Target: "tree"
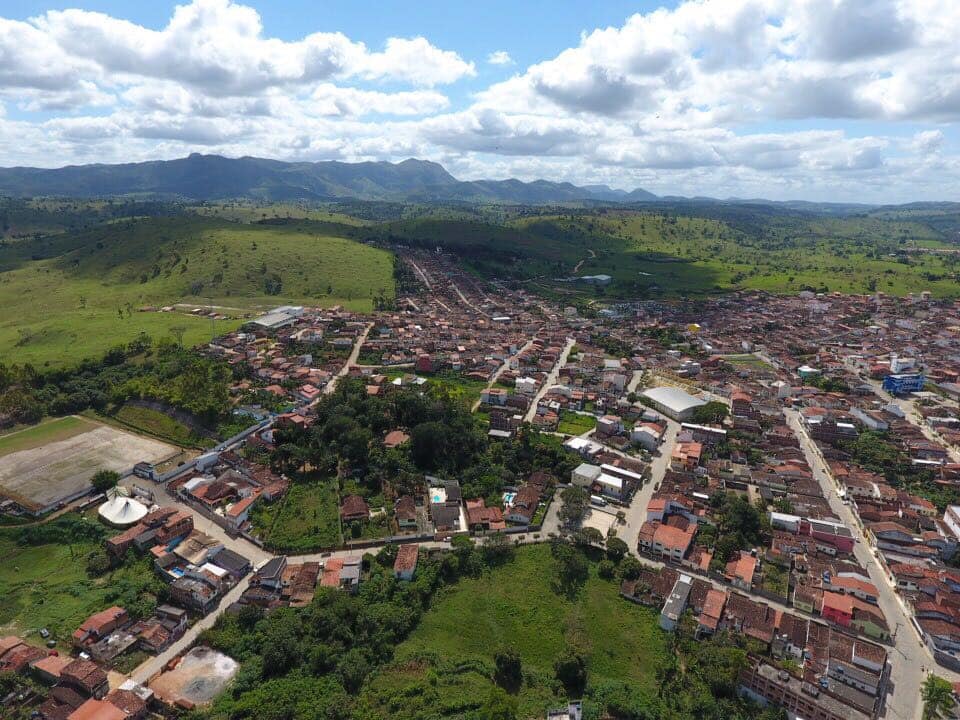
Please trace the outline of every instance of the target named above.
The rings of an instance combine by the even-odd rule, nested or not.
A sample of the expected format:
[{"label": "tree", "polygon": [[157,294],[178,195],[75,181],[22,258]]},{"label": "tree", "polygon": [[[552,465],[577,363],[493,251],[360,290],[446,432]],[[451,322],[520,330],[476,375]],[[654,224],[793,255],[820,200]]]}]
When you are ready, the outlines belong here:
[{"label": "tree", "polygon": [[616,567],[613,561],[609,559],[603,559],[598,565],[598,576],[604,579],[612,579],[616,573]]},{"label": "tree", "polygon": [[341,682],[348,692],[355,694],[359,689],[372,668],[364,651],[355,647],[344,654],[337,667]]},{"label": "tree", "polygon": [[626,555],[629,551],[629,547],[626,542],[616,536],[608,538],[606,545],[606,552],[608,557],[615,562],[619,563]]},{"label": "tree", "polygon": [[176,339],[178,347],[183,348],[183,338],[186,332],[187,328],[182,325],[171,326],[170,331],[174,338]]},{"label": "tree", "polygon": [[558,513],[559,518],[566,524],[570,526],[578,526],[584,518],[589,507],[589,497],[586,491],[582,487],[573,486],[562,491],[561,496],[562,505]]},{"label": "tree", "polygon": [[581,697],[585,688],[587,677],[586,661],[581,654],[577,653],[571,655],[563,655],[554,662],[555,677],[562,683],[569,697]]},{"label": "tree", "polygon": [[635,580],[639,578],[643,567],[639,560],[632,556],[626,556],[620,564],[620,574],[622,579],[627,580]]},{"label": "tree", "polygon": [[584,546],[595,544],[596,545],[602,545],[604,538],[602,533],[597,528],[591,527],[585,527],[576,532],[573,537],[576,544]]},{"label": "tree", "polygon": [[694,423],[704,424],[715,423],[720,423],[726,418],[729,413],[729,409],[726,403],[719,401],[711,401],[694,409],[691,418]]},{"label": "tree", "polygon": [[572,596],[587,580],[589,573],[589,563],[581,550],[562,540],[556,540],[551,543],[551,553],[554,559],[558,576],[556,587],[559,591]]},{"label": "tree", "polygon": [[495,669],[494,674],[494,680],[500,686],[509,691],[516,691],[522,683],[522,664],[520,654],[514,646],[505,646],[498,649],[494,656]]},{"label": "tree", "polygon": [[921,697],[924,703],[923,712],[923,720],[933,720],[940,717],[954,706],[952,686],[947,680],[935,675],[929,675],[924,682],[921,689]]},{"label": "tree", "polygon": [[492,564],[508,560],[512,557],[514,551],[514,547],[505,533],[501,532],[495,532],[487,537],[482,547],[483,556],[488,564]]},{"label": "tree", "polygon": [[91,482],[95,491],[99,493],[102,493],[116,486],[121,476],[116,472],[111,470],[103,469],[96,472],[92,477]]},{"label": "tree", "polygon": [[518,712],[518,700],[498,687],[494,689],[478,711],[477,716],[478,720],[516,720]]}]

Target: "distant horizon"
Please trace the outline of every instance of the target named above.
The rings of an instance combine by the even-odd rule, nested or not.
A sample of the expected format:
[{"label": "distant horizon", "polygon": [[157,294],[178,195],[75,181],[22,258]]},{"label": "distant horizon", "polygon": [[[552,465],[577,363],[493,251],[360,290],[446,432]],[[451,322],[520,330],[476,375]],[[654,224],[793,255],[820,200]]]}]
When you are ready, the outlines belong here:
[{"label": "distant horizon", "polygon": [[[424,158],[411,157],[394,160],[363,160],[351,161],[335,159],[302,160],[275,158],[253,155],[232,156],[220,153],[207,153],[195,151],[178,157],[149,159],[123,162],[89,162],[45,167],[41,166],[10,166],[0,165],[0,170],[59,170],[95,166],[135,165],[156,162],[169,162],[188,159],[192,155],[223,158],[229,160],[265,160],[291,164],[304,163],[312,164],[333,163],[356,165],[367,163],[382,163],[396,166],[409,161],[434,164],[439,166],[458,181],[465,182],[491,181],[496,182],[517,181],[529,184],[544,181],[557,184],[568,183],[580,188],[605,187],[614,192],[652,191],[642,187],[616,187],[602,183],[579,184],[564,180],[556,180],[546,177],[524,179],[513,176],[464,178],[452,173],[440,162]],[[875,202],[827,200],[812,200],[797,198],[776,199],[758,196],[754,197],[695,195],[684,195],[673,191],[661,194],[656,193],[656,199],[648,202],[679,200],[695,202],[699,200],[727,203],[774,203],[778,204],[807,203],[818,205],[855,206],[870,208],[885,206],[892,207],[925,203],[951,203],[960,204],[960,198],[928,198],[908,200],[900,202]],[[594,202],[613,202],[617,201],[592,198],[582,198]],[[645,200],[634,199],[625,202],[632,203],[641,203]],[[264,200],[265,205],[278,201]],[[336,198],[323,202],[337,202]],[[351,199],[345,196],[343,200]]]},{"label": "distant horizon", "polygon": [[462,180],[517,178],[647,190],[658,195],[763,198],[767,200],[883,204],[960,199],[960,69],[955,63],[960,4],[904,3],[897,0],[613,0],[593,5],[490,0],[482,5],[426,0],[413,6],[391,0],[373,5],[336,0],[317,6],[304,0],[162,0],[148,5],[112,0],[76,0],[77,8],[64,10],[60,0],[12,0],[0,14],[0,166],[30,167],[167,160],[198,152],[299,162],[396,162],[409,156],[437,162]]}]

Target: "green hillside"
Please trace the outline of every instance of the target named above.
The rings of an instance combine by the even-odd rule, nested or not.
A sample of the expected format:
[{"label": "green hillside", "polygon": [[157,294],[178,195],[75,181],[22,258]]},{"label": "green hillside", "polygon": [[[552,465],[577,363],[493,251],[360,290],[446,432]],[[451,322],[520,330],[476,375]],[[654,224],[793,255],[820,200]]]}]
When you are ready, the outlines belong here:
[{"label": "green hillside", "polygon": [[[440,247],[459,256],[466,266],[481,276],[519,280],[541,293],[568,300],[597,298],[623,299],[712,295],[744,288],[791,294],[806,289],[860,293],[879,291],[900,295],[929,289],[937,297],[960,296],[960,258],[946,233],[929,223],[907,218],[861,216],[829,217],[763,206],[691,206],[663,206],[654,211],[614,209],[527,212],[501,223],[432,218],[384,224],[377,229],[380,239],[417,245],[427,248]],[[568,280],[573,276],[609,274],[614,280],[603,290]]]},{"label": "green hillside", "polygon": [[[216,325],[219,333],[237,325],[246,314],[287,302],[327,305],[341,304],[358,311],[371,310],[374,298],[393,298],[392,254],[333,234],[338,226],[327,224],[292,226],[240,225],[220,220],[189,217],[125,220],[76,234],[65,233],[35,243],[22,241],[0,249],[0,302],[6,311],[0,321],[0,361],[61,364],[95,355],[142,332],[155,337],[167,336],[173,326],[184,329],[184,342],[195,343],[210,337],[211,323],[186,314],[196,305],[215,305],[232,318]],[[165,313],[141,310],[184,302],[178,312]]]}]

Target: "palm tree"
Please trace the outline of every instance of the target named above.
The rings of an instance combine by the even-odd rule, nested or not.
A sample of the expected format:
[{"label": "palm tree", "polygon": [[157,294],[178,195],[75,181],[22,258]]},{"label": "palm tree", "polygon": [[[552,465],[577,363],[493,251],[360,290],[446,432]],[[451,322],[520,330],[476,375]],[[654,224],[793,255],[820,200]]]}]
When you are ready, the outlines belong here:
[{"label": "palm tree", "polygon": [[921,696],[924,702],[923,715],[924,720],[932,720],[941,717],[943,713],[952,708],[955,704],[952,685],[947,680],[935,675],[929,675],[924,682],[921,691]]}]

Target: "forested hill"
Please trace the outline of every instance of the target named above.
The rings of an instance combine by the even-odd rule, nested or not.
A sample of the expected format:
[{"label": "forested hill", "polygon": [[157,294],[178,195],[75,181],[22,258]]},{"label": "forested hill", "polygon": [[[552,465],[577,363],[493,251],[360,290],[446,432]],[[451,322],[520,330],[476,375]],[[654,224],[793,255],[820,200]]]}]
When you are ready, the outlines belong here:
[{"label": "forested hill", "polygon": [[314,200],[352,199],[415,202],[495,202],[534,204],[580,201],[643,201],[657,198],[644,190],[616,191],[604,186],[577,187],[569,183],[509,180],[459,181],[437,163],[412,159],[398,163],[380,162],[289,162],[249,157],[233,159],[215,155],[193,154],[182,159],[112,165],[98,164],[49,169],[31,168],[0,168],[0,194],[13,197],[46,196],[85,198],[119,196],[158,196],[196,200],[243,198],[272,201],[297,199]]}]

